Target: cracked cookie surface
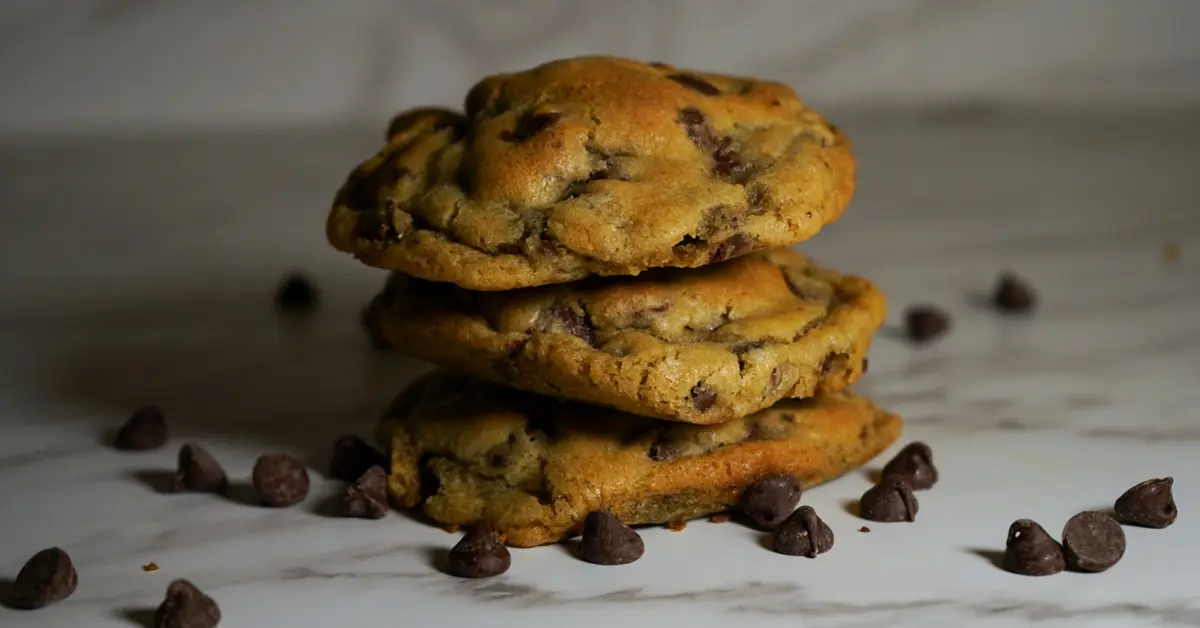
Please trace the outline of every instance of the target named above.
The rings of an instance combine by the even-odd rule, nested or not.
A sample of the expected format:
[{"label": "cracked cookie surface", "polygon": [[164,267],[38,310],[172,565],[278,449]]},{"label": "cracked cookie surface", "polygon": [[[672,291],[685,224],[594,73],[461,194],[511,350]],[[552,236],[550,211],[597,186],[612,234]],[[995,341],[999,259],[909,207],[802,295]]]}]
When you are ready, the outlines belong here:
[{"label": "cracked cookie surface", "polygon": [[336,196],[327,224],[327,236],[332,245],[371,265],[474,290],[503,290],[571,281],[591,275],[634,275],[654,267],[696,267],[754,251],[799,243],[839,217],[853,194],[855,166],[846,137],[784,85],[763,80],[701,73],[607,56],[558,60],[523,72],[486,77],[468,92],[464,114],[445,109],[417,109],[396,117],[389,126],[386,147],[354,170]]},{"label": "cracked cookie surface", "polygon": [[849,391],[824,394],[805,400],[786,400],[753,415],[714,426],[687,425],[647,419],[595,406],[560,401],[518,391],[447,371],[436,371],[416,381],[395,400],[378,428],[380,439],[391,446],[390,492],[398,505],[407,508],[420,506],[433,520],[452,527],[486,520],[510,545],[524,547],[555,542],[577,533],[589,511],[607,509],[628,525],[679,522],[734,507],[744,489],[766,475],[792,474],[807,488],[843,474],[869,461],[899,436],[901,420]]},{"label": "cracked cookie surface", "polygon": [[824,269],[797,252],[786,248],[759,252],[699,269],[655,269],[635,278],[591,278],[578,282],[503,292],[477,292],[394,273],[367,310],[366,322],[374,336],[407,354],[479,377],[536,393],[608,406],[638,415],[707,425],[749,414],[787,397],[805,398],[823,390],[831,392],[850,386],[862,373],[871,335],[883,322],[886,306],[882,293],[866,280]]}]

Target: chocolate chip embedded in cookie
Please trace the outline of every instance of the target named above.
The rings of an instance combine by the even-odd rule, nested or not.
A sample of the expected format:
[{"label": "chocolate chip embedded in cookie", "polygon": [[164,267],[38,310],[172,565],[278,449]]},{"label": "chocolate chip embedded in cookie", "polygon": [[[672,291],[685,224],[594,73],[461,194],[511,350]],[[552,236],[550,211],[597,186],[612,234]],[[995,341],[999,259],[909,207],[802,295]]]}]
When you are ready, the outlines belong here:
[{"label": "chocolate chip embedded in cookie", "polygon": [[368,264],[475,290],[503,290],[571,281],[591,275],[634,275],[654,267],[697,267],[757,250],[800,243],[839,218],[854,191],[855,165],[846,136],[803,103],[792,88],[768,81],[703,73],[607,56],[558,60],[522,72],[485,77],[468,92],[464,115],[444,109],[419,109],[400,115],[390,123],[385,147],[353,171],[336,196],[326,227],[329,242]]},{"label": "chocolate chip embedded in cookie", "polygon": [[895,440],[901,420],[849,392],[824,393],[807,400],[785,400],[768,409],[718,425],[701,426],[650,420],[596,406],[562,402],[445,371],[436,371],[418,380],[397,398],[380,424],[379,435],[392,443],[392,464],[387,486],[397,506],[422,508],[432,519],[446,525],[464,526],[480,521],[488,522],[510,545],[522,547],[551,543],[580,533],[590,512],[605,510],[625,525],[682,522],[735,507],[747,487],[767,476],[791,476],[808,488],[860,466]]},{"label": "chocolate chip embedded in cookie", "polygon": [[598,404],[645,416],[710,425],[752,413],[786,397],[808,397],[819,391],[838,391],[860,377],[872,334],[882,323],[886,308],[884,296],[867,280],[826,270],[791,249],[774,249],[699,269],[657,269],[635,278],[599,279],[507,292],[475,292],[395,274],[368,310],[368,324],[395,348],[410,355],[479,377],[541,394]]}]

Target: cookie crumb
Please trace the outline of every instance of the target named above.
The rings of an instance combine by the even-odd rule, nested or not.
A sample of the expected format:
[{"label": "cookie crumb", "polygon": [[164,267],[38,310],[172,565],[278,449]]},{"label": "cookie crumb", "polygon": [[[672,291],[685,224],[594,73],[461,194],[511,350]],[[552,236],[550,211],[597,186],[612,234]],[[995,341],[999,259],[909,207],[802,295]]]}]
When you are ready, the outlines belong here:
[{"label": "cookie crumb", "polygon": [[678,521],[676,522],[669,522],[665,525],[668,529],[674,532],[678,532],[684,530],[687,525],[687,521]]},{"label": "cookie crumb", "polygon": [[144,572],[154,572],[160,569],[156,563],[151,561],[141,567]]},{"label": "cookie crumb", "polygon": [[871,531],[869,527],[865,526],[862,526],[857,530],[861,533],[868,533]]},{"label": "cookie crumb", "polygon": [[444,526],[444,530],[448,533],[453,534],[457,533],[461,530],[461,526],[457,524],[449,524]]},{"label": "cookie crumb", "polygon": [[719,524],[728,522],[731,518],[729,514],[723,513],[719,513],[711,516],[710,518],[710,522]]},{"label": "cookie crumb", "polygon": [[1171,265],[1176,265],[1181,261],[1182,255],[1181,247],[1177,241],[1166,241],[1163,246],[1163,259],[1166,264]]}]

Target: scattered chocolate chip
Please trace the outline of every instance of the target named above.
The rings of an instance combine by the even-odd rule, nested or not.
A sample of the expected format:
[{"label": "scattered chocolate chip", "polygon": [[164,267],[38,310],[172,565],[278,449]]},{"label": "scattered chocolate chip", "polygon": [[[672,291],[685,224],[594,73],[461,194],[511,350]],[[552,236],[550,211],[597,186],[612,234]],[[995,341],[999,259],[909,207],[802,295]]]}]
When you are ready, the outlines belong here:
[{"label": "scattered chocolate chip", "polygon": [[38,609],[58,602],[70,596],[75,590],[77,583],[77,573],[70,558],[66,552],[55,546],[37,552],[24,565],[13,582],[8,603],[15,608],[29,610]]},{"label": "scattered chocolate chip", "polygon": [[359,437],[347,434],[338,437],[334,442],[330,461],[329,474],[331,478],[349,482],[354,482],[373,466],[388,467],[388,462],[386,456]]},{"label": "scattered chocolate chip", "polygon": [[252,472],[252,484],[258,492],[264,505],[275,507],[288,507],[299,503],[305,499],[309,490],[309,477],[304,465],[294,458],[282,453],[270,453],[258,458]]},{"label": "scattered chocolate chip", "polygon": [[343,501],[343,511],[346,516],[370,519],[379,519],[384,517],[389,509],[386,490],[386,473],[381,466],[372,466],[348,488]]},{"label": "scattered chocolate chip", "polygon": [[993,303],[1000,311],[1008,313],[1025,313],[1031,311],[1036,306],[1036,297],[1031,287],[1021,279],[1012,273],[1003,273],[999,279],[992,298]]},{"label": "scattered chocolate chip", "polygon": [[907,337],[913,342],[922,343],[938,338],[948,331],[950,324],[950,317],[942,310],[933,306],[915,306],[908,309],[905,314],[905,328]]},{"label": "scattered chocolate chip", "polygon": [[774,551],[781,554],[814,558],[819,554],[828,552],[834,544],[834,535],[832,530],[817,514],[811,506],[801,506],[774,529],[772,537]]},{"label": "scattered chocolate chip", "polygon": [[905,478],[913,490],[922,490],[930,488],[937,482],[938,476],[937,470],[933,463],[931,448],[923,442],[913,442],[906,446],[883,467],[882,475],[899,475]]},{"label": "scattered chocolate chip", "polygon": [[1067,567],[1074,571],[1091,572],[1099,572],[1104,571],[1116,564],[1122,557],[1125,551],[1126,543],[1124,532],[1119,523],[1105,512],[1087,511],[1073,516],[1063,528],[1062,541]]},{"label": "scattered chocolate chip", "polygon": [[586,310],[581,313],[566,303],[554,303],[547,311],[553,318],[559,322],[564,332],[582,339],[591,344],[595,343],[594,327],[586,315]]},{"label": "scattered chocolate chip", "polygon": [[600,510],[589,513],[585,519],[580,547],[580,557],[590,563],[601,565],[619,565],[631,563],[639,559],[644,554],[644,542],[636,531],[626,525],[610,512]]},{"label": "scattered chocolate chip", "polygon": [[1059,573],[1065,569],[1065,559],[1063,549],[1038,523],[1028,519],[1019,519],[1010,525],[1002,565],[1005,570],[1019,575],[1036,576],[1044,576]]},{"label": "scattered chocolate chip", "polygon": [[673,74],[665,77],[687,88],[707,96],[719,95],[722,91],[710,83],[696,76],[685,74]]},{"label": "scattered chocolate chip", "polygon": [[145,572],[156,572],[161,568],[154,562],[152,561],[142,566],[142,570]]},{"label": "scattered chocolate chip", "polygon": [[1146,480],[1128,489],[1116,500],[1114,508],[1118,521],[1122,523],[1150,528],[1164,528],[1174,523],[1177,517],[1177,508],[1173,498],[1173,477]]},{"label": "scattered chocolate chip", "polygon": [[163,413],[156,406],[148,405],[136,410],[119,429],[114,440],[114,447],[119,450],[134,451],[142,451],[160,448],[166,443],[168,436],[168,431]]},{"label": "scattered chocolate chip", "polygon": [[500,575],[507,571],[511,564],[511,556],[509,551],[497,538],[491,526],[485,522],[479,522],[467,528],[465,534],[449,553],[448,567],[451,574],[462,578],[482,578]]},{"label": "scattered chocolate chip", "polygon": [[196,443],[188,443],[182,446],[178,454],[177,472],[174,478],[173,487],[176,492],[198,492],[225,493],[228,486],[227,476],[222,467],[208,451]]},{"label": "scattered chocolate chip", "polygon": [[778,525],[788,517],[799,502],[802,494],[802,488],[798,479],[790,475],[779,474],[762,477],[745,489],[740,498],[740,509],[759,526],[765,529],[771,529]]},{"label": "scattered chocolate chip", "polygon": [[717,393],[707,386],[702,383],[698,383],[691,389],[690,394],[691,402],[694,408],[700,412],[705,412],[714,406],[716,401]]},{"label": "scattered chocolate chip", "polygon": [[306,275],[299,273],[293,273],[285,278],[276,291],[276,304],[284,312],[304,312],[311,311],[316,305],[318,298],[317,290],[312,282]]},{"label": "scattered chocolate chip", "polygon": [[755,244],[754,240],[749,236],[743,233],[739,233],[732,236],[717,246],[712,253],[710,261],[714,262],[718,262],[730,259],[739,256],[752,250]]},{"label": "scattered chocolate chip", "polygon": [[519,144],[532,138],[542,131],[556,123],[563,115],[557,112],[527,113],[520,117],[515,128],[511,131],[506,130],[501,133],[501,139]]},{"label": "scattered chocolate chip", "polygon": [[872,530],[868,527],[866,526],[862,526],[857,530],[861,533],[868,533]]},{"label": "scattered chocolate chip", "polygon": [[154,628],[217,628],[221,618],[221,612],[215,601],[187,580],[177,579],[168,586],[164,600],[156,610],[152,624]]},{"label": "scattered chocolate chip", "polygon": [[867,490],[860,499],[860,513],[863,518],[878,522],[914,522],[918,509],[918,503],[906,478],[898,475],[885,475],[878,484]]}]

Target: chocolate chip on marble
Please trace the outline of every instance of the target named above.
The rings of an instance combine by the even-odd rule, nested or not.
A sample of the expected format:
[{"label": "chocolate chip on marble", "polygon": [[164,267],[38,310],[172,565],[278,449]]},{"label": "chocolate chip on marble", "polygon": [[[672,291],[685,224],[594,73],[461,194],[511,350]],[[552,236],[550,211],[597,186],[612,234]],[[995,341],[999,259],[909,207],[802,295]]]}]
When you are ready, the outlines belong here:
[{"label": "chocolate chip on marble", "polygon": [[817,514],[811,506],[801,506],[774,529],[772,536],[773,548],[777,553],[812,558],[829,551],[834,544],[834,532]]},{"label": "chocolate chip on marble", "polygon": [[1005,272],[1001,275],[993,292],[992,302],[999,311],[1007,313],[1026,313],[1034,309],[1036,305],[1036,296],[1032,288],[1023,280],[1014,274]]},{"label": "chocolate chip on marble", "polygon": [[1126,546],[1125,534],[1120,524],[1106,513],[1094,511],[1085,511],[1074,516],[1065,524],[1062,534],[1062,543],[1068,568],[1074,571],[1091,572],[1099,572],[1104,571],[1116,564],[1123,556]]},{"label": "chocolate chip on marble", "polygon": [[785,474],[776,474],[762,477],[745,489],[740,498],[740,508],[751,520],[764,529],[771,529],[778,525],[788,517],[799,502],[802,494],[801,484],[796,477]]},{"label": "chocolate chip on marble", "polygon": [[481,521],[469,526],[464,535],[449,553],[448,567],[451,575],[466,578],[484,578],[500,575],[507,571],[511,564],[511,556],[509,550],[499,541],[490,525]]},{"label": "chocolate chip on marble", "polygon": [[386,473],[381,466],[372,466],[348,488],[343,499],[343,511],[345,516],[370,519],[380,519],[386,516],[389,508],[386,489]]},{"label": "chocolate chip on marble", "polygon": [[857,530],[861,533],[868,533],[872,530],[868,527],[866,526],[862,526]]},{"label": "chocolate chip on marble", "polygon": [[225,493],[228,486],[228,481],[226,473],[220,464],[205,448],[195,443],[186,443],[180,448],[177,459],[177,470],[173,483],[173,487],[176,492],[194,492]]},{"label": "chocolate chip on marble", "polygon": [[301,273],[292,273],[283,279],[276,292],[276,304],[281,311],[295,313],[312,311],[318,302],[318,292],[312,281],[305,275]]},{"label": "chocolate chip on marble", "polygon": [[30,610],[42,608],[58,602],[70,596],[75,590],[77,583],[77,574],[69,555],[60,548],[52,547],[37,552],[23,566],[13,582],[9,595],[8,604],[15,608]]},{"label": "chocolate chip on marble", "polygon": [[271,453],[259,457],[252,471],[252,484],[258,492],[263,504],[272,507],[288,507],[299,503],[304,500],[308,493],[310,484],[307,471],[302,463],[289,455],[281,453]]},{"label": "chocolate chip on marble", "polygon": [[717,393],[712,389],[702,383],[698,383],[690,390],[690,397],[692,405],[697,411],[704,412],[716,405]]},{"label": "chocolate chip on marble", "polygon": [[719,95],[722,91],[710,83],[698,77],[687,74],[671,74],[666,77],[682,86],[707,96]]},{"label": "chocolate chip on marble", "polygon": [[637,532],[622,522],[609,511],[600,510],[589,513],[585,519],[580,547],[580,557],[590,563],[601,565],[621,565],[631,563],[639,559],[644,554],[644,542]]},{"label": "chocolate chip on marble", "polygon": [[923,305],[910,307],[905,313],[905,331],[909,340],[918,343],[924,343],[935,339],[945,334],[950,329],[950,317],[946,312],[934,306]]},{"label": "chocolate chip on marble", "polygon": [[742,255],[752,250],[755,244],[754,240],[749,236],[742,233],[738,233],[725,240],[714,249],[711,255],[710,261],[715,262],[724,261]]},{"label": "chocolate chip on marble", "polygon": [[388,467],[387,457],[358,436],[346,434],[336,438],[333,444],[328,475],[332,478],[348,482],[354,482],[373,466]]},{"label": "chocolate chip on marble", "polygon": [[1164,528],[1174,523],[1177,517],[1177,509],[1173,496],[1173,477],[1156,478],[1141,482],[1124,492],[1115,502],[1114,508],[1118,521],[1125,524],[1151,528]]},{"label": "chocolate chip on marble", "polygon": [[918,503],[906,478],[898,475],[885,475],[880,482],[866,491],[860,499],[860,513],[863,518],[878,522],[914,522],[918,509]]},{"label": "chocolate chip on marble", "polygon": [[883,468],[882,475],[899,475],[905,477],[913,490],[922,490],[930,488],[937,482],[938,476],[937,470],[933,463],[931,448],[923,442],[914,442],[907,445],[890,460]]},{"label": "chocolate chip on marble", "polygon": [[528,112],[520,117],[515,128],[511,131],[506,130],[502,132],[501,139],[518,144],[525,142],[556,123],[563,116],[559,112],[548,112],[536,113]]},{"label": "chocolate chip on marble", "polygon": [[166,443],[168,436],[168,430],[163,413],[157,406],[147,405],[136,410],[119,429],[114,440],[115,449],[130,451],[142,451],[160,448]]},{"label": "chocolate chip on marble", "polygon": [[1008,533],[1002,565],[1005,570],[1019,575],[1036,576],[1045,576],[1062,572],[1065,568],[1065,558],[1062,546],[1056,541],[1037,523],[1028,519],[1020,519],[1011,524]]},{"label": "chocolate chip on marble", "polygon": [[156,610],[152,624],[154,628],[217,628],[221,618],[221,612],[216,602],[188,580],[178,579],[168,585],[164,600]]}]

